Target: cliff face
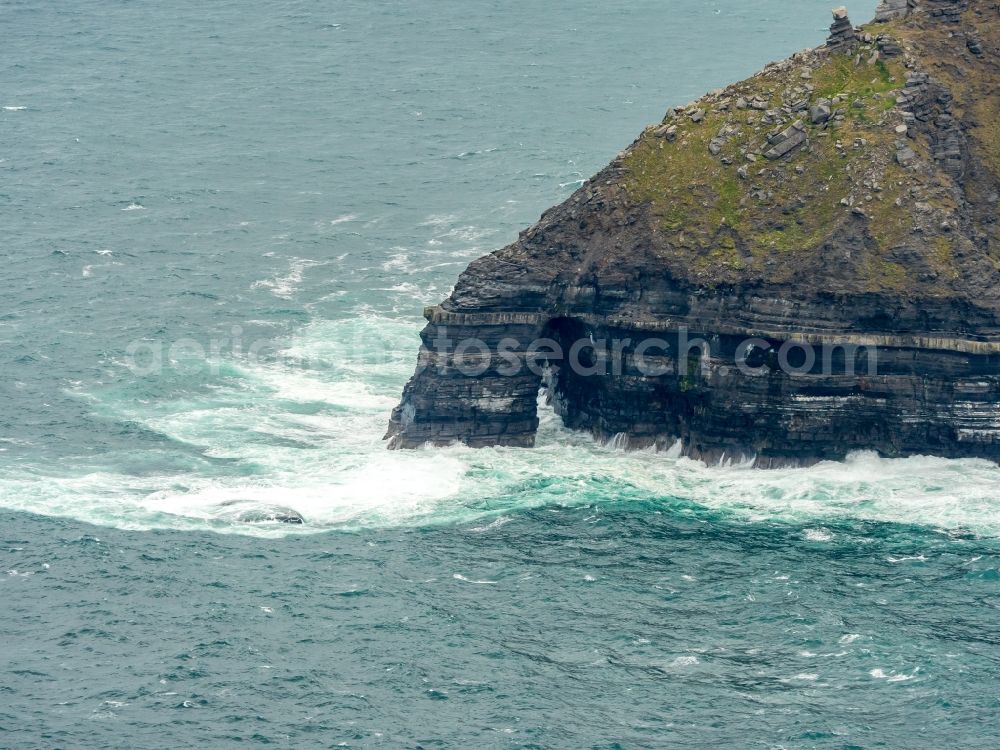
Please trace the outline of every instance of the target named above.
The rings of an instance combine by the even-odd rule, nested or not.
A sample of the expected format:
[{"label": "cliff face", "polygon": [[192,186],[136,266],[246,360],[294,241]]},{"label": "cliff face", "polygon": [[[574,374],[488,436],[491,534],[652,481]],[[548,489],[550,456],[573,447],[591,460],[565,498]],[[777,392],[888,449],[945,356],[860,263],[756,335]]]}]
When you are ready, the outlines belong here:
[{"label": "cliff face", "polygon": [[388,436],[393,449],[461,441],[471,445],[532,445],[537,424],[536,399],[542,382],[566,424],[637,447],[680,445],[689,456],[751,458],[763,466],[841,457],[851,450],[873,449],[888,457],[921,453],[1000,459],[1000,96],[1000,15],[995,0],[885,0],[874,22],[857,30],[838,8],[827,44],[768,66],[753,77],[672,111],[560,205],[548,211],[512,245],[471,263],[443,304],[427,310],[418,367],[391,419]]}]

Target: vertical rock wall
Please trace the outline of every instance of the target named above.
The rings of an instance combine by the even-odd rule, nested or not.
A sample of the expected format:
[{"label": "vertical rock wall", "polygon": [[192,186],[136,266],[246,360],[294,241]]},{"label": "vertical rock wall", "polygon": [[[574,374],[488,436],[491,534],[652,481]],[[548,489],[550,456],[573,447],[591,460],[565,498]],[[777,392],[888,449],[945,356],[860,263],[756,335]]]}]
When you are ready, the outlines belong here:
[{"label": "vertical rock wall", "polygon": [[836,10],[828,45],[771,65],[755,77],[674,110],[511,245],[471,264],[442,305],[426,309],[418,367],[391,418],[387,436],[393,449],[459,442],[472,446],[531,446],[538,426],[537,401],[542,385],[565,424],[629,447],[682,445],[684,453],[709,460],[753,458],[759,466],[809,463],[866,448],[887,455],[977,456],[1000,460],[1000,256],[996,209],[1000,186],[994,124],[1000,16],[987,0],[885,1],[878,12],[897,24],[856,30],[843,9]]}]

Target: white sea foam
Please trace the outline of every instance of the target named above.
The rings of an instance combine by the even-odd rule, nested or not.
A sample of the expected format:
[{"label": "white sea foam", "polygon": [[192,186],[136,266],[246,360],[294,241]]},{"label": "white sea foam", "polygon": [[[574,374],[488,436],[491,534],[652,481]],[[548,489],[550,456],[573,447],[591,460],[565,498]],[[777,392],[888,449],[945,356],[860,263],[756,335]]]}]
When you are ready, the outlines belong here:
[{"label": "white sea foam", "polygon": [[891,563],[897,563],[915,561],[923,562],[927,560],[926,556],[922,555],[908,556],[887,556],[886,560]]},{"label": "white sea foam", "polygon": [[464,582],[476,584],[495,584],[499,582],[490,580],[477,580],[468,578],[461,574],[455,573],[457,574],[453,574],[453,579],[459,580]]},{"label": "white sea foam", "polygon": [[358,410],[387,410],[395,406],[396,399],[387,394],[377,394],[368,383],[354,379],[334,379],[319,377],[306,371],[268,366],[260,366],[254,371],[253,376],[257,382],[272,389],[275,398],[298,403],[309,403],[318,402],[326,405],[348,407]]},{"label": "white sea foam", "polygon": [[132,202],[120,210],[124,211],[130,211],[145,210],[144,206],[136,202]]},{"label": "white sea foam", "polygon": [[[513,519],[507,516],[501,516],[482,526],[476,526],[469,529],[471,532],[478,533],[482,533],[494,530],[512,521]],[[594,580],[588,576],[585,577]]]},{"label": "white sea foam", "polygon": [[494,234],[494,230],[470,225],[466,225],[452,228],[439,237],[450,240],[456,240],[465,243],[477,243],[486,238]]},{"label": "white sea foam", "polygon": [[419,224],[422,226],[431,226],[435,227],[446,226],[453,223],[458,220],[458,216],[447,214],[432,214]]},{"label": "white sea foam", "polygon": [[[1000,536],[1000,468],[988,462],[920,457],[890,460],[864,453],[803,469],[757,470],[742,466],[709,467],[680,456],[680,445],[666,452],[617,450],[564,427],[549,407],[542,408],[536,449],[471,449],[460,446],[388,453],[382,439],[389,413],[413,367],[419,321],[360,313],[346,320],[317,320],[299,330],[284,351],[287,359],[259,364],[236,361],[206,396],[183,395],[146,401],[108,391],[73,388],[68,394],[82,399],[104,419],[137,425],[163,436],[164,444],[145,460],[175,465],[179,449],[210,463],[183,471],[128,473],[112,464],[80,468],[0,464],[0,506],[81,519],[126,528],[195,527],[254,534],[279,535],[342,526],[475,522],[472,532],[483,533],[508,521],[518,509],[617,501],[621,497],[686,501],[748,519],[802,523],[805,540],[827,543],[834,535],[822,524],[843,518],[923,524],[936,529]],[[224,512],[233,501],[261,508],[286,508],[304,515],[305,526],[235,523]],[[918,554],[892,558],[901,565],[922,560]],[[526,493],[523,487],[534,482],[538,488]]]},{"label": "white sea foam", "polygon": [[669,666],[675,668],[692,666],[700,664],[699,659],[695,656],[679,656],[671,661]]},{"label": "white sea foam", "polygon": [[283,299],[290,299],[298,290],[298,286],[303,279],[305,270],[310,267],[325,265],[327,262],[294,257],[289,259],[288,272],[270,278],[256,281],[251,285],[251,289],[267,289],[276,297]]},{"label": "white sea foam", "polygon": [[27,110],[27,106],[5,106],[2,108],[6,111],[23,111]]},{"label": "white sea foam", "polygon": [[989,535],[1000,535],[1000,501],[994,491],[1000,479],[1000,468],[988,461],[915,457],[903,459],[882,459],[871,453],[855,453],[842,462],[824,462],[813,467],[762,471],[741,466],[712,467],[682,458],[675,461],[663,460],[663,454],[642,453],[631,455],[619,476],[630,476],[632,483],[650,491],[693,500],[709,507],[729,510],[753,520],[778,519],[797,521],[837,518],[856,518],[865,520],[916,523],[952,530],[966,530]]},{"label": "white sea foam", "polygon": [[410,262],[409,254],[406,248],[392,248],[393,254],[381,266],[384,271],[402,271],[406,273],[412,273],[414,270]]},{"label": "white sea foam", "polygon": [[869,675],[874,679],[883,679],[890,683],[903,682],[909,681],[917,678],[919,669],[915,669],[911,674],[903,674],[892,671],[888,673],[884,670],[880,668],[870,670]]},{"label": "white sea foam", "polygon": [[403,282],[390,287],[377,289],[376,291],[391,292],[401,294],[409,299],[413,299],[425,303],[440,300],[441,295],[436,286],[430,285],[426,289],[416,284],[408,282]]},{"label": "white sea foam", "polygon": [[833,539],[833,534],[824,529],[808,529],[803,533],[806,540],[820,542],[826,542]]},{"label": "white sea foam", "polygon": [[464,158],[469,156],[480,155],[484,154],[491,153],[498,151],[498,147],[493,147],[489,148],[462,152],[458,154],[456,158]]}]

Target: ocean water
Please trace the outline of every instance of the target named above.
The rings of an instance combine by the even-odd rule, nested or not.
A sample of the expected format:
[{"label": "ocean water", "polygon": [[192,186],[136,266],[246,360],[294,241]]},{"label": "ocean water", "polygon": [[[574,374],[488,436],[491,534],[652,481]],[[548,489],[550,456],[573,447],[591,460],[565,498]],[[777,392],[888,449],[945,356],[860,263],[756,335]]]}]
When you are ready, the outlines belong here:
[{"label": "ocean water", "polygon": [[[422,306],[442,300],[465,263],[508,242],[666,110],[824,38],[831,3],[743,0],[333,2],[6,0],[0,13],[0,517],[0,748],[317,747],[458,748],[997,748],[1000,737],[1000,468],[985,462],[917,458],[891,461],[864,454],[806,469],[762,472],[598,445],[545,412],[536,450],[450,448],[388,453],[381,440],[387,417],[415,363]],[[258,521],[279,508],[302,514],[302,526]],[[876,0],[851,5],[854,21],[868,20]]]}]

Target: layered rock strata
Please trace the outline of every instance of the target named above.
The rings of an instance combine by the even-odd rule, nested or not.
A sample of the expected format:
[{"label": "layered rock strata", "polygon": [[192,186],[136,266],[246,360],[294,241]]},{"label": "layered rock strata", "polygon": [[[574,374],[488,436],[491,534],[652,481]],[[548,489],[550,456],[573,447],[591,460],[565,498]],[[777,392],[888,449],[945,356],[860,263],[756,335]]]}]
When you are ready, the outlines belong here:
[{"label": "layered rock strata", "polygon": [[532,446],[536,434],[538,390],[542,387],[567,425],[634,447],[673,447],[706,460],[748,459],[760,466],[809,463],[866,448],[887,456],[927,454],[1000,458],[1000,235],[996,218],[1000,191],[1000,18],[995,3],[981,0],[886,2],[879,7],[879,22],[856,29],[838,8],[828,44],[768,66],[754,77],[670,111],[594,177],[510,245],[470,264],[445,302],[427,310],[417,369],[390,421],[387,437],[393,449],[459,441],[474,446]]},{"label": "layered rock strata", "polygon": [[879,23],[906,16],[912,11],[916,9],[918,0],[882,0],[876,10],[875,20]]},{"label": "layered rock strata", "polygon": [[831,26],[830,33],[827,43],[827,47],[834,51],[841,51],[851,47],[858,40],[853,26],[848,17],[848,12],[846,7],[840,6],[833,11],[834,20]]}]

